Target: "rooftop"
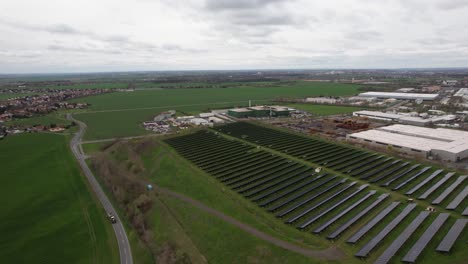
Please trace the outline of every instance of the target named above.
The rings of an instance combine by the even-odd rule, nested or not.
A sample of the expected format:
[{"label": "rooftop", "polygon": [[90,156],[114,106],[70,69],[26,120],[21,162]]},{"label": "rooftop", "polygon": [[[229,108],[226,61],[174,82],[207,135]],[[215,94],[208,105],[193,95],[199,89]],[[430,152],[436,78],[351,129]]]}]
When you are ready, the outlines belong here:
[{"label": "rooftop", "polygon": [[388,92],[363,92],[365,93],[360,93],[359,96],[371,97],[386,98],[390,98],[413,99],[420,98],[424,100],[433,100],[437,98],[438,94],[417,93],[408,93]]}]

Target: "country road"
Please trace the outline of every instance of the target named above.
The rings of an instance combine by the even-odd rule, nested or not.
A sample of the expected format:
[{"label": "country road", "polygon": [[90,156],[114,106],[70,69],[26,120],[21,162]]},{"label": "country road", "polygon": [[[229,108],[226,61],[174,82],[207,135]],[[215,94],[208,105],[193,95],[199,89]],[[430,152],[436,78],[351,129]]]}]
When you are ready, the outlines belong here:
[{"label": "country road", "polygon": [[76,122],[79,126],[79,131],[75,134],[70,143],[71,149],[80,166],[88,181],[103,207],[107,213],[111,213],[117,218],[117,223],[113,224],[113,228],[117,239],[119,249],[120,259],[120,264],[133,264],[133,261],[131,249],[128,238],[123,225],[115,209],[98,182],[85,161],[85,156],[82,151],[80,142],[86,128],[86,124],[73,118],[71,114],[67,114],[67,119]]}]

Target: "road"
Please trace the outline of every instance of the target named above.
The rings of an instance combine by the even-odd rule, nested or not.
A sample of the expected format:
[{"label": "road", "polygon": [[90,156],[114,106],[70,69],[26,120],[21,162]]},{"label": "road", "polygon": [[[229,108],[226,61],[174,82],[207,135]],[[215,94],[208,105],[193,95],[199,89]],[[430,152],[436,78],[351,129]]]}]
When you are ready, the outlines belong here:
[{"label": "road", "polygon": [[86,129],[86,124],[80,121],[74,119],[71,114],[68,114],[67,118],[72,121],[73,121],[79,125],[79,131],[75,134],[70,143],[70,147],[82,170],[90,184],[92,188],[106,212],[111,213],[116,217],[118,223],[112,224],[117,240],[119,249],[120,259],[120,264],[133,264],[133,260],[132,255],[130,244],[128,238],[121,220],[118,215],[115,209],[103,190],[85,161],[85,156],[81,148],[81,140],[84,133]]}]

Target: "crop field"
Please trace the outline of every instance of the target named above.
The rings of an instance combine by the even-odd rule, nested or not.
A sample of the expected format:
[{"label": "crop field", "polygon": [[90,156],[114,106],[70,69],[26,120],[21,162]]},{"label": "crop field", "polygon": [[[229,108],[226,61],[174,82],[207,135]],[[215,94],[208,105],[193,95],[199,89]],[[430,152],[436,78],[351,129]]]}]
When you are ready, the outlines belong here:
[{"label": "crop field", "polygon": [[244,86],[233,88],[170,89],[150,90],[139,90],[132,92],[118,92],[73,100],[77,102],[86,102],[91,104],[90,112],[77,114],[76,118],[86,123],[88,127],[85,140],[140,135],[148,133],[139,125],[144,121],[150,119],[160,112],[172,109],[191,113],[195,113],[211,109],[244,106],[248,105],[250,99],[254,105],[267,103],[271,100],[280,97],[298,97],[320,95],[351,95],[357,93],[358,86],[342,84],[296,82],[290,85],[266,87],[256,87]]},{"label": "crop field", "polygon": [[[294,141],[298,136],[286,133],[282,134],[270,134],[261,127],[243,123],[235,123],[220,128],[219,131],[261,145],[274,149],[275,144],[288,146],[288,150],[279,155],[236,140],[230,140],[207,131],[202,131],[189,135],[172,138],[166,140],[178,153],[215,178],[274,215],[283,222],[300,230],[337,241],[346,250],[357,257],[385,263],[402,259],[423,259],[429,262],[435,261],[445,263],[466,259],[466,252],[460,249],[467,234],[463,232],[457,242],[450,246],[451,255],[446,257],[435,250],[442,239],[449,241],[454,238],[447,230],[460,216],[460,210],[451,211],[440,209],[441,213],[430,214],[423,210],[427,202],[407,203],[402,195],[394,192],[405,189],[400,186],[422,184],[415,180],[425,173],[441,174],[431,168],[417,166],[400,161],[372,153],[359,152],[353,149],[331,144],[302,137],[300,141]],[[333,170],[315,172],[313,167],[287,158],[295,145],[309,152],[295,156],[301,158],[307,157],[312,164],[327,163]],[[393,180],[388,186],[393,187],[387,192],[382,186],[375,188],[373,184],[363,183],[361,177],[373,178],[382,167],[386,167],[384,174],[399,166],[383,183]],[[407,244],[401,250],[397,242]],[[446,199],[452,201],[454,194],[449,194]],[[459,185],[453,190],[460,194]],[[307,146],[309,140],[314,145]],[[275,133],[279,131],[268,129]]]},{"label": "crop field", "polygon": [[297,109],[305,111],[313,114],[319,116],[335,115],[351,113],[357,111],[361,110],[364,108],[346,106],[328,105],[305,104],[290,104],[287,106]]},{"label": "crop field", "polygon": [[16,119],[11,121],[5,122],[5,126],[6,126],[29,127],[35,125],[41,125],[50,126],[51,124],[62,125],[69,125],[71,122],[58,114],[59,113],[51,113],[51,114],[40,116],[36,116],[29,118],[20,119]]},{"label": "crop field", "polygon": [[4,201],[0,218],[0,229],[1,233],[0,244],[0,258],[3,263],[117,263],[119,259],[116,240],[111,226],[108,222],[102,209],[97,206],[68,148],[68,138],[64,136],[51,134],[25,134],[5,137],[0,143],[1,185],[0,198]]},{"label": "crop field", "polygon": [[24,96],[31,95],[31,93],[0,93],[0,101],[6,100],[12,98],[20,97]]}]

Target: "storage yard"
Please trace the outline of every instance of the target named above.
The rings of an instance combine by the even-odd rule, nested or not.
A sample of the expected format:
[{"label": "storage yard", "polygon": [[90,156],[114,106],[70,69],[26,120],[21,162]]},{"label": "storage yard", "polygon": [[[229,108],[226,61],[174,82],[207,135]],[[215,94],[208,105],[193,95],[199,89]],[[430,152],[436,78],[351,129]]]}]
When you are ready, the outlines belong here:
[{"label": "storage yard", "polygon": [[293,134],[245,122],[238,122],[216,127],[212,130],[203,130],[183,136],[171,137],[164,140],[181,155],[212,176],[277,217],[280,221],[304,231],[349,245],[356,257],[383,263],[400,260],[409,263],[424,261],[434,257],[442,261],[446,257],[436,252],[449,252],[456,255],[462,253],[467,234],[464,230],[468,213],[468,190],[466,177],[430,166],[312,138]]}]

